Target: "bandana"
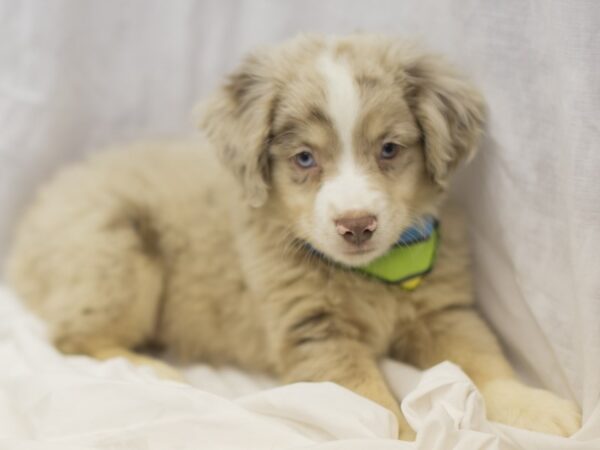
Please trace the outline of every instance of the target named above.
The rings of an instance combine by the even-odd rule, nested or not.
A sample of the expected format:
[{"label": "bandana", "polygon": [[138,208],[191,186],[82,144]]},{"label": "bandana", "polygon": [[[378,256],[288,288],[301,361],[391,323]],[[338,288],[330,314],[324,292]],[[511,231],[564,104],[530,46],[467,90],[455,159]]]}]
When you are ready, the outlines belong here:
[{"label": "bandana", "polygon": [[405,290],[412,290],[419,286],[424,276],[432,270],[435,261],[439,240],[438,221],[434,218],[429,216],[422,219],[418,225],[411,226],[404,231],[398,240],[387,253],[365,266],[357,268],[358,271],[379,279],[388,283],[400,284]]}]

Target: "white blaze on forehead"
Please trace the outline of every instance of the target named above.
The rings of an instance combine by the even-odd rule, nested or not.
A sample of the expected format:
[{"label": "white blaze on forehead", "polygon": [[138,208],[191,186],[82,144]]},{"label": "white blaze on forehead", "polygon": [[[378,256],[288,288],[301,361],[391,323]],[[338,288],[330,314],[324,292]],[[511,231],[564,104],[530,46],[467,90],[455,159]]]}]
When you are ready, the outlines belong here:
[{"label": "white blaze on forehead", "polygon": [[320,219],[330,221],[338,216],[350,211],[362,210],[377,214],[376,209],[380,195],[369,186],[369,180],[364,170],[355,159],[353,148],[353,136],[360,110],[360,100],[358,88],[350,68],[343,60],[337,59],[328,51],[322,55],[318,61],[318,69],[326,83],[327,107],[341,145],[336,175],[324,183],[317,197],[316,212]]},{"label": "white blaze on forehead", "polygon": [[332,54],[327,52],[319,58],[318,69],[326,81],[327,89],[327,101],[329,114],[332,119],[343,145],[343,153],[352,152],[352,136],[359,110],[360,102],[358,90],[349,67],[342,61],[334,59]]}]

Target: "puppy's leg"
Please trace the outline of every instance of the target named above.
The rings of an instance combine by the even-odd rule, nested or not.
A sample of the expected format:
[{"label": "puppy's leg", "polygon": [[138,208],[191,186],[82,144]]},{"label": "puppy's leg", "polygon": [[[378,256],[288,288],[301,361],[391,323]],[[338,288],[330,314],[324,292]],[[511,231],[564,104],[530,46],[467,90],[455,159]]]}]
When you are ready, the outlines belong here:
[{"label": "puppy's leg", "polygon": [[[146,256],[129,250],[121,253],[122,259],[112,265],[112,272],[103,267],[103,258],[97,253],[94,258],[94,270],[90,271],[86,270],[87,265],[80,267],[82,281],[79,286],[61,285],[57,292],[62,301],[71,300],[71,304],[63,306],[63,314],[59,317],[45,313],[44,315],[50,326],[56,346],[65,353],[86,355],[103,360],[122,357],[136,365],[151,367],[160,378],[183,381],[182,375],[174,368],[158,359],[131,351],[130,349],[145,343],[153,334],[157,318],[162,276],[160,266]],[[85,294],[80,291],[81,285],[90,286],[90,290],[85,289]],[[46,307],[51,306],[53,299],[49,298]]]},{"label": "puppy's leg", "polygon": [[379,369],[375,358],[366,346],[356,341],[341,338],[335,339],[319,340],[300,342],[285,351],[282,355],[282,365],[279,369],[285,382],[312,381],[330,381],[335,382],[379,404],[392,411],[398,419],[400,430],[400,439],[414,439],[414,433],[404,418]]},{"label": "puppy's leg", "polygon": [[530,388],[517,380],[495,337],[481,318],[470,308],[444,310],[422,318],[410,335],[408,344],[398,349],[403,358],[421,368],[427,368],[447,359],[457,364],[469,375],[481,392],[485,401],[488,419],[536,431],[568,436],[574,433],[580,426],[580,414],[576,405],[545,390]]},{"label": "puppy's leg", "polygon": [[[124,214],[118,216],[112,210],[104,211],[106,218],[100,217],[96,222],[86,218],[73,218],[67,233],[62,229],[45,231],[46,220],[25,228],[10,260],[10,281],[32,309],[46,322],[53,341],[60,350],[66,353],[88,355],[102,359],[118,356],[124,356],[136,363],[150,365],[160,374],[169,378],[179,378],[173,369],[151,358],[135,354],[127,350],[143,344],[153,337],[158,318],[163,284],[163,270],[160,251],[155,233],[148,232],[149,225],[140,226],[141,219]],[[39,229],[51,238],[39,237]]]}]

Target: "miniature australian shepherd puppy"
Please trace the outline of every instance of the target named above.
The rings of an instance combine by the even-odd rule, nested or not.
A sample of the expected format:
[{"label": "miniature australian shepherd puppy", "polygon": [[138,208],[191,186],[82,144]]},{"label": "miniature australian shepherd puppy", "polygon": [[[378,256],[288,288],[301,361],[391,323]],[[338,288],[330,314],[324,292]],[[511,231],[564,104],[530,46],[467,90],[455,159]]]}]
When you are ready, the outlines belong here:
[{"label": "miniature australian shepherd puppy", "polygon": [[46,322],[54,342],[61,351],[105,358],[122,355],[137,363],[151,365],[164,376],[177,376],[174,368],[134,351],[149,343],[158,343],[183,358],[268,372],[285,381],[333,381],[384,406],[397,415],[401,438],[412,436],[378,366],[379,358],[390,357],[424,369],[447,359],[457,364],[470,376],[483,395],[489,419],[524,428],[568,436],[580,426],[579,408],[547,391],[527,387],[517,379],[490,329],[474,310],[467,245],[460,218],[453,209],[442,205],[450,178],[458,164],[474,156],[484,121],[484,102],[476,89],[439,57],[427,54],[409,44],[381,36],[354,35],[335,39],[308,35],[250,55],[201,109],[200,125],[208,140],[142,143],[114,149],[64,170],[41,190],[20,225],[8,265],[9,282],[32,309]]}]

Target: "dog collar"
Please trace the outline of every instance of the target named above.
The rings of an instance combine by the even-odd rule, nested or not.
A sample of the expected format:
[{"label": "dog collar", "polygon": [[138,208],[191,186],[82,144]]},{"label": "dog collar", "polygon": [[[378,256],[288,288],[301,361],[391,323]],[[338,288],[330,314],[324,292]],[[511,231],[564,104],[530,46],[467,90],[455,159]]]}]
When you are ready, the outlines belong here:
[{"label": "dog collar", "polygon": [[361,272],[389,283],[400,284],[405,290],[412,290],[419,286],[423,278],[433,267],[439,241],[438,221],[434,217],[428,216],[421,219],[419,223],[406,229],[388,252],[365,266],[356,269]]},{"label": "dog collar", "polygon": [[[387,253],[366,265],[354,269],[354,270],[387,283],[398,284],[405,290],[413,290],[419,286],[424,276],[432,270],[435,261],[439,239],[438,221],[433,216],[425,216],[414,225],[404,230],[400,237]],[[318,255],[322,258],[327,259],[327,257],[307,243],[307,248],[314,254]]]}]

